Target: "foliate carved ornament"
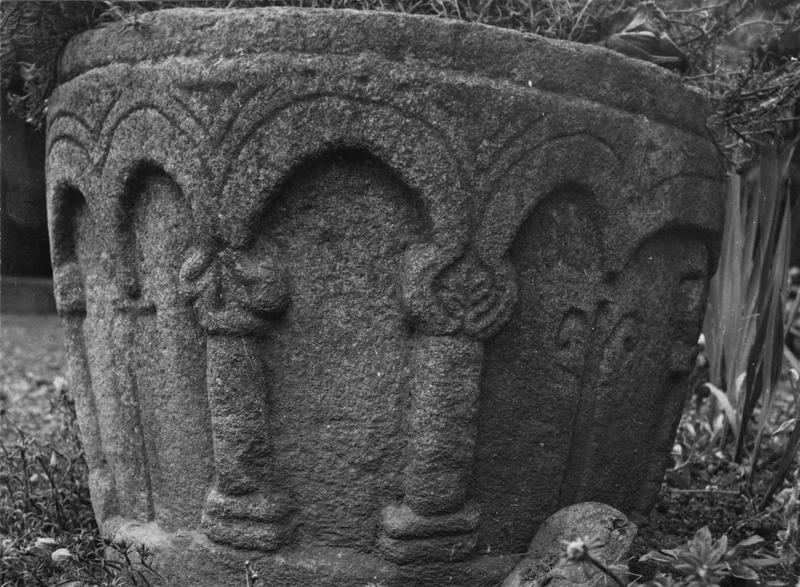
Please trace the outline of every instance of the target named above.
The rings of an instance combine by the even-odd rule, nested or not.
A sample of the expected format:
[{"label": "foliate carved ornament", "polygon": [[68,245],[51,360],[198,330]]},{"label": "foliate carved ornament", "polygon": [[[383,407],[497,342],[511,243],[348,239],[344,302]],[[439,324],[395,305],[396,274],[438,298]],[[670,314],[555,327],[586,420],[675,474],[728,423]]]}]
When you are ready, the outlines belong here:
[{"label": "foliate carved ornament", "polygon": [[510,316],[518,290],[510,261],[504,258],[491,265],[471,251],[445,251],[433,243],[413,247],[407,252],[401,289],[401,301],[416,332],[412,362],[413,377],[409,421],[408,462],[404,477],[404,497],[402,503],[389,505],[382,511],[382,532],[378,542],[385,557],[400,563],[427,560],[462,560],[469,557],[476,544],[476,531],[480,515],[479,505],[466,500],[473,462],[476,437],[476,418],[484,340],[496,333]]},{"label": "foliate carved ornament", "polygon": [[401,285],[402,302],[409,317],[419,331],[433,335],[455,335],[462,334],[474,340],[484,340],[495,334],[503,325],[511,314],[517,295],[517,287],[514,271],[509,259],[505,257],[490,265],[473,252],[467,252],[461,255],[447,253],[435,244],[425,244],[410,248],[406,255],[404,276]]},{"label": "foliate carved ornament", "polygon": [[77,261],[67,261],[53,267],[54,274],[55,294],[58,313],[63,317],[83,317],[86,312],[86,304],[84,286],[84,281],[81,269]]},{"label": "foliate carved ornament", "polygon": [[209,334],[252,334],[263,328],[265,320],[281,313],[288,305],[288,286],[285,274],[280,268],[275,256],[254,256],[240,250],[223,249],[218,246],[204,244],[190,249],[180,271],[180,281],[184,291],[193,302],[200,323]]}]

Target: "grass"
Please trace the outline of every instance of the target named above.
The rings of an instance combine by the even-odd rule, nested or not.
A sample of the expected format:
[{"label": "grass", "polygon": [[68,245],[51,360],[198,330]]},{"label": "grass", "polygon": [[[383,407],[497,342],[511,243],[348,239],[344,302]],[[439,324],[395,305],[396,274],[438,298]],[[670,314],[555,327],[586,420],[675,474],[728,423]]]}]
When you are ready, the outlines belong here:
[{"label": "grass", "polygon": [[[723,443],[721,421],[716,412],[715,400],[698,388],[687,404],[677,433],[673,450],[674,465],[666,473],[658,502],[647,525],[641,528],[635,544],[640,559],[631,565],[632,570],[647,577],[665,573],[678,585],[795,585],[800,575],[797,496],[800,489],[800,481],[796,468],[765,507],[761,506],[785,451],[788,435],[786,430],[778,431],[797,407],[797,395],[788,382],[784,380],[776,391],[772,415],[767,421],[760,461],[751,478],[749,466],[734,461],[735,444],[731,439]],[[703,567],[710,568],[719,565],[704,581],[697,577]],[[745,575],[752,577],[755,573],[760,582],[742,582]],[[671,584],[657,581],[653,585]]]},{"label": "grass", "polygon": [[100,535],[93,515],[87,484],[88,472],[75,427],[74,405],[67,389],[56,382],[52,387],[53,404],[50,409],[58,415],[63,425],[59,430],[58,438],[43,440],[28,435],[4,413],[0,417],[4,439],[1,443],[3,466],[0,478],[0,585],[32,587],[50,585],[152,585],[152,579],[158,576],[149,566],[150,555],[144,547],[125,544]]},{"label": "grass", "polygon": [[87,482],[88,472],[77,430],[74,404],[64,374],[64,361],[60,325],[56,317],[3,315],[0,324],[0,464],[0,587],[72,586],[156,585],[159,577],[150,567],[151,555],[144,547],[119,542],[100,535],[93,514]]}]

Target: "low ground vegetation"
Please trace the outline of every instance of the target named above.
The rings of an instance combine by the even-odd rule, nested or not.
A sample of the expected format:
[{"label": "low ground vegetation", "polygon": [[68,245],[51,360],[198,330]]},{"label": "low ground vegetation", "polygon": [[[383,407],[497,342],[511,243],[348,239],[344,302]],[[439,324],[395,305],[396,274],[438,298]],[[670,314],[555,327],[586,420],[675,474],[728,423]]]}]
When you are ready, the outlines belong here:
[{"label": "low ground vegetation", "polygon": [[121,543],[99,533],[92,510],[88,487],[88,472],[77,428],[74,401],[67,385],[59,320],[53,317],[3,315],[0,324],[0,470],[0,585],[4,587],[155,585],[159,575],[150,569],[151,555],[144,546]]}]

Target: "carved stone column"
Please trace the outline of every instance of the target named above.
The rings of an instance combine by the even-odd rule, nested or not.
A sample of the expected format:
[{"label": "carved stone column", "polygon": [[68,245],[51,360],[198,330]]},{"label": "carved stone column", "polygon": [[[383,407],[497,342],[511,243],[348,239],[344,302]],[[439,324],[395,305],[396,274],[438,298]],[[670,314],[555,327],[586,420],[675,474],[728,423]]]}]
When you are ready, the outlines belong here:
[{"label": "carved stone column", "polygon": [[81,435],[85,448],[86,462],[89,468],[89,484],[95,509],[105,515],[111,515],[116,505],[115,482],[106,458],[98,418],[97,403],[95,399],[87,353],[84,331],[84,324],[86,317],[86,306],[84,280],[78,263],[73,259],[60,263],[56,263],[54,269],[55,294],[58,312],[64,327],[66,353]]},{"label": "carved stone column", "polygon": [[76,413],[89,469],[89,484],[95,509],[103,516],[112,515],[116,504],[116,496],[114,476],[107,460],[99,420],[98,405],[95,397],[87,351],[85,325],[87,316],[86,281],[79,257],[79,233],[86,233],[89,226],[88,211],[84,197],[78,189],[64,181],[58,186],[52,203],[51,218],[53,250],[52,260],[56,306],[64,328],[66,357],[75,401]]},{"label": "carved stone column", "polygon": [[268,386],[257,343],[259,332],[268,327],[268,319],[282,313],[288,302],[287,283],[276,258],[253,258],[242,251],[217,249],[212,244],[191,249],[179,275],[189,297],[193,300],[199,321],[207,334],[206,348],[208,401],[210,406],[216,480],[206,499],[202,527],[212,540],[245,548],[272,550],[280,546],[288,532],[287,517],[290,512],[288,499],[278,491],[272,474],[269,441]]},{"label": "carved stone column", "polygon": [[483,342],[503,326],[517,300],[513,269],[506,259],[490,267],[470,251],[453,260],[436,246],[411,248],[406,259],[406,272],[402,286],[403,302],[415,332],[413,337],[411,402],[409,410],[409,436],[402,503],[387,506],[382,513],[381,549],[386,557],[397,562],[463,560],[471,554],[476,544],[476,530],[480,515],[480,504],[467,501],[476,438]]},{"label": "carved stone column", "polygon": [[137,345],[144,344],[137,336],[144,320],[152,319],[155,312],[155,305],[147,299],[120,297],[113,302],[113,317],[110,325],[111,335],[114,343],[110,350],[112,362],[117,366],[112,375],[118,395],[117,404],[113,412],[116,423],[112,428],[116,440],[114,444],[120,448],[118,475],[118,498],[125,508],[136,512],[136,518],[143,521],[152,519],[154,515],[151,474],[146,447],[141,410],[141,400],[137,375]]}]

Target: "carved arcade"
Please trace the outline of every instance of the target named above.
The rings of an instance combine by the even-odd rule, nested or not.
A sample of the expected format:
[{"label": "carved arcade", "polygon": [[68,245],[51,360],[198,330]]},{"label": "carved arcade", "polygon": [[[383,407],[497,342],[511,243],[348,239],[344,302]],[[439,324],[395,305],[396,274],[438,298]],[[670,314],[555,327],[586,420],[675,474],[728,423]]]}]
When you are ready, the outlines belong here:
[{"label": "carved arcade", "polygon": [[[49,193],[55,284],[92,479],[92,495],[101,524],[153,524],[167,533],[199,530],[233,561],[244,551],[259,555],[275,584],[302,585],[314,567],[333,584],[361,584],[375,577],[408,581],[419,568],[432,586],[454,575],[458,584],[493,585],[511,568],[543,520],[563,505],[590,499],[645,512],[656,493],[699,326],[719,234],[718,160],[692,107],[671,111],[661,89],[640,105],[612,92],[585,90],[582,79],[539,86],[499,62],[404,62],[347,43],[335,51],[302,27],[336,29],[364,15],[265,11],[252,18],[282,24],[287,45],[250,46],[252,35],[237,40],[250,58],[187,53],[184,66],[159,57],[170,36],[155,25],[147,61],[126,60],[124,78],[69,51],[48,118]],[[413,53],[421,35],[453,52],[439,22],[422,20],[424,32],[407,38],[402,27],[386,26]],[[672,89],[671,82],[620,60],[627,76]],[[177,10],[161,18],[189,28],[197,14]],[[551,58],[512,43],[535,62]],[[249,11],[219,12],[223,23]],[[379,15],[385,25],[402,16]]]}]

